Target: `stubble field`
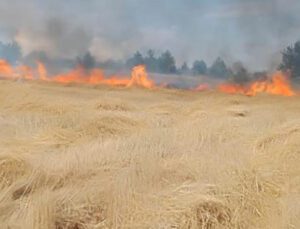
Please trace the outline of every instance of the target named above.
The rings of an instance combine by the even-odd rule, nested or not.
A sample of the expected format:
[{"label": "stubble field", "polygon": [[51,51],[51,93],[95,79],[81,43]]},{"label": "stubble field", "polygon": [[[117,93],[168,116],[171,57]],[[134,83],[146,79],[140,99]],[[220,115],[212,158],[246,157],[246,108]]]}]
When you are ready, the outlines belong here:
[{"label": "stubble field", "polygon": [[224,94],[212,91],[198,92],[170,89],[151,89],[83,86],[75,85],[64,86],[53,83],[19,82],[0,80],[0,228],[21,229],[55,228],[59,229],[106,228],[300,228],[300,98],[261,95],[254,97]]}]

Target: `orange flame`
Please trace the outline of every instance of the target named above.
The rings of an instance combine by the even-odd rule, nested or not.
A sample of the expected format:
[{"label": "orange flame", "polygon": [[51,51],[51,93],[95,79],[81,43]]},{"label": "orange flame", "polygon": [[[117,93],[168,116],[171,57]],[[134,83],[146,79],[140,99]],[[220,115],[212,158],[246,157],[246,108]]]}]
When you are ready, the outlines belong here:
[{"label": "orange flame", "polygon": [[135,85],[135,86],[139,86],[147,88],[153,88],[154,86],[154,82],[149,79],[147,74],[146,69],[144,65],[141,65],[134,67],[132,70],[131,78],[127,85],[129,87]]},{"label": "orange flame", "polygon": [[234,84],[223,84],[219,85],[218,89],[222,92],[232,94],[243,94],[249,96],[254,96],[258,94],[259,93],[263,93],[275,95],[289,96],[293,96],[297,94],[293,91],[293,90],[288,80],[288,77],[281,72],[276,72],[269,81],[257,81],[247,86],[245,86]]},{"label": "orange flame", "polygon": [[[0,77],[9,78],[22,78],[28,80],[32,80],[36,79],[61,83],[80,83],[96,85],[100,84],[104,85],[121,86],[130,87],[135,86],[147,88],[152,88],[156,87],[155,83],[148,76],[145,65],[140,65],[136,66],[132,69],[131,76],[113,76],[106,78],[102,70],[98,68],[88,70],[81,66],[78,66],[66,73],[59,74],[54,76],[49,76],[48,72],[43,63],[37,61],[37,67],[35,69],[25,65],[15,67],[11,66],[6,60],[0,60]],[[281,72],[276,72],[270,80],[261,81],[257,81],[245,86],[234,84],[222,84],[217,87],[219,91],[232,94],[242,94],[250,96],[254,96],[259,93],[264,93],[276,95],[291,96],[296,95],[289,82],[288,77]],[[194,91],[203,91],[209,89],[209,84],[200,84]]]},{"label": "orange flame", "polygon": [[82,66],[78,66],[74,69],[67,73],[59,75],[53,77],[53,81],[63,83],[68,83],[73,82],[77,83],[96,84],[115,85],[131,87],[132,86],[138,86],[148,88],[152,88],[155,86],[153,81],[151,81],[148,77],[145,66],[140,65],[132,68],[131,78],[117,76],[113,76],[109,78],[105,78],[103,71],[100,69],[94,68],[96,69],[88,70],[84,69]]},{"label": "orange flame", "polygon": [[39,61],[37,61],[37,71],[40,79],[43,80],[47,81],[48,80],[47,75],[47,70],[43,63]]},{"label": "orange flame", "polygon": [[78,83],[89,83],[90,76],[83,67],[79,66],[74,69],[66,73],[57,75],[53,77],[52,78],[53,81],[61,83],[73,83],[71,82]]},{"label": "orange flame", "polygon": [[33,74],[33,69],[31,67],[24,65],[20,65],[22,66],[19,66],[17,70],[18,74],[22,76],[22,78],[30,80],[33,80],[34,78],[33,76],[34,72]]},{"label": "orange flame", "polygon": [[10,65],[6,60],[1,60],[0,58],[0,76],[3,77],[8,78],[12,76],[14,72],[13,68]]},{"label": "orange flame", "polygon": [[144,65],[140,65],[133,68],[131,73],[131,77],[121,76],[113,76],[106,78],[103,71],[99,68],[95,68],[90,70],[85,69],[83,66],[78,66],[68,72],[49,77],[48,72],[46,68],[43,63],[37,61],[37,68],[35,69],[25,65],[17,66],[19,67],[14,68],[6,61],[0,59],[0,77],[11,78],[21,78],[29,80],[39,79],[45,81],[51,81],[61,83],[80,83],[96,85],[99,84],[109,85],[128,86],[126,87],[137,86],[147,88],[152,88],[156,86],[153,81],[149,79]]}]

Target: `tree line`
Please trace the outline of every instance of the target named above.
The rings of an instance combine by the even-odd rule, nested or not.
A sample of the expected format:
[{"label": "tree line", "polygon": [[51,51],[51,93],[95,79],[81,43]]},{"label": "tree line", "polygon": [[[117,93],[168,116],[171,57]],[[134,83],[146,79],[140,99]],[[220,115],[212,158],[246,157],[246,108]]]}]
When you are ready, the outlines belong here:
[{"label": "tree line", "polygon": [[167,74],[186,74],[203,75],[210,74],[214,75],[218,77],[226,77],[229,72],[227,67],[224,61],[220,57],[216,59],[212,66],[209,69],[205,61],[201,60],[195,60],[191,67],[185,62],[179,67],[176,66],[176,62],[174,57],[169,50],[162,52],[159,56],[155,56],[155,52],[151,49],[147,51],[145,57],[138,51],[130,58],[126,62],[126,66],[131,67],[137,65],[142,64],[146,65],[148,70],[152,72]]},{"label": "tree line", "polygon": [[[167,74],[190,75],[205,75],[221,79],[231,80],[238,83],[242,83],[247,82],[254,77],[261,77],[266,74],[263,72],[259,72],[250,74],[246,67],[240,62],[236,62],[231,67],[227,66],[224,60],[219,57],[209,67],[204,60],[195,60],[190,67],[185,61],[180,67],[176,66],[176,60],[169,50],[162,52],[158,55],[151,49],[147,51],[144,55],[138,51],[134,53],[131,57],[124,61],[109,60],[100,62],[89,52],[86,53],[74,59],[52,59],[44,52],[33,52],[24,57],[21,48],[16,41],[9,43],[0,42],[0,58],[5,59],[9,62],[14,65],[20,62],[32,64],[37,60],[43,61],[43,62],[61,67],[64,66],[68,66],[81,65],[88,69],[96,67],[99,67],[107,69],[130,69],[134,66],[142,64],[146,66],[149,72]],[[300,77],[300,40],[282,51],[282,60],[277,69],[288,72],[289,72],[292,78]]]},{"label": "tree line", "polygon": [[147,51],[145,57],[138,51],[131,57],[126,61],[126,66],[130,68],[133,66],[143,64],[147,66],[147,68],[150,72],[168,74],[191,75],[196,75],[194,76],[202,75],[206,75],[211,76],[216,78],[225,79],[232,78],[232,80],[239,82],[243,82],[247,81],[250,76],[247,70],[241,62],[237,62],[232,65],[234,66],[228,67],[223,59],[219,57],[213,62],[211,66],[208,66],[204,60],[196,60],[193,62],[191,67],[185,62],[179,67],[176,66],[176,62],[173,56],[169,50],[162,52],[159,56],[155,56],[155,52],[151,49]]}]

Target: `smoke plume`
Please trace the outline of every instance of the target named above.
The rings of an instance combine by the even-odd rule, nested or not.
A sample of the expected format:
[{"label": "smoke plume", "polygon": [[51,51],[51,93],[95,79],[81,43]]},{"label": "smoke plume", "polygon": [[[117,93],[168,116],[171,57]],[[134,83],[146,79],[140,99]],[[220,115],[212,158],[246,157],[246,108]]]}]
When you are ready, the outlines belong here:
[{"label": "smoke plume", "polygon": [[145,51],[147,49],[163,50],[170,49],[180,64],[184,61],[190,63],[196,59],[204,59],[211,63],[218,55],[230,63],[241,61],[251,69],[259,70],[274,67],[278,63],[280,50],[299,39],[298,25],[300,21],[300,2],[296,0],[213,0],[205,0],[201,1],[191,0],[184,1],[178,0],[153,1],[139,0],[104,0],[100,1],[92,0],[87,1],[79,0],[68,1],[52,0],[29,0],[25,1],[11,0],[1,0],[0,5],[0,40],[5,41],[16,40],[21,46],[25,56],[33,52],[44,52],[51,57],[72,58],[82,55],[89,51],[100,60],[111,59],[123,59],[137,50]]}]

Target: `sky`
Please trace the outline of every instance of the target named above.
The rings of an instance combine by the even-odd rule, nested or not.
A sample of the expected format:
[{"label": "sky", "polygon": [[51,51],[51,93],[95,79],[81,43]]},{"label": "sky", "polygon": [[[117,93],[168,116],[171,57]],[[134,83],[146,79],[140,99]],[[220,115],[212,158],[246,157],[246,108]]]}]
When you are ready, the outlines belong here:
[{"label": "sky", "polygon": [[294,0],[25,0],[0,0],[0,40],[5,42],[15,40],[20,44],[25,56],[33,51],[44,51],[52,57],[63,57],[72,58],[89,51],[100,60],[111,59],[125,59],[139,49],[144,53],[147,49],[162,50],[170,50],[175,57],[179,66],[184,60],[190,64],[196,59],[204,59],[209,65],[220,55],[228,64],[240,60],[249,68],[255,70],[274,69],[280,60],[280,52],[289,45],[300,39],[300,0]]}]

